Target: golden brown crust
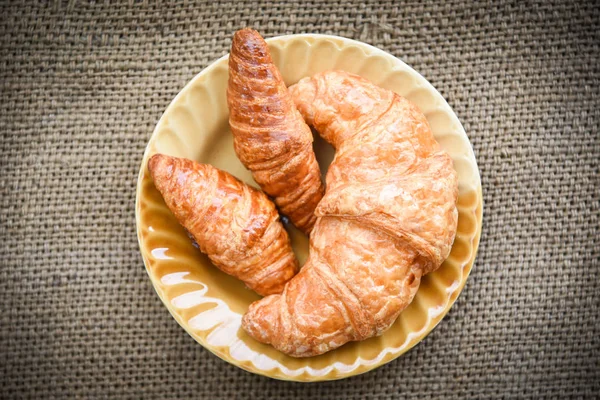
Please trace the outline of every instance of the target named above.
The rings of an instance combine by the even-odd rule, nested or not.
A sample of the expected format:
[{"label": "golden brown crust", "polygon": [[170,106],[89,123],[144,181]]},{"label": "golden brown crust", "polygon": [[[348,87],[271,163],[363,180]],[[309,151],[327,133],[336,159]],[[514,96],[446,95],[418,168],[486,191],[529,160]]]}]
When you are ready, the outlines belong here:
[{"label": "golden brown crust", "polygon": [[315,221],[314,210],[321,199],[324,191],[319,169],[312,146],[312,133],[296,109],[292,99],[278,70],[273,63],[266,43],[258,33],[251,29],[242,29],[234,34],[229,62],[229,79],[227,98],[230,114],[229,120],[234,139],[234,148],[241,161],[252,173],[254,178],[264,191],[273,198],[283,214],[287,215],[294,225],[306,233],[310,233]]},{"label": "golden brown crust", "polygon": [[436,269],[448,255],[456,232],[457,218],[456,201],[458,193],[457,177],[450,158],[433,138],[427,121],[421,112],[407,100],[360,77],[340,71],[330,71],[304,79],[289,89],[299,110],[308,123],[336,148],[336,155],[327,174],[327,192],[316,209],[317,221],[311,236],[309,257],[301,272],[289,282],[281,295],[269,296],[251,305],[242,322],[244,329],[257,340],[270,344],[284,353],[298,357],[318,355],[352,341],[379,335],[391,326],[403,309],[412,301],[423,275]]},{"label": "golden brown crust", "polygon": [[286,282],[294,276],[298,269],[297,261],[292,251],[289,238],[279,219],[278,211],[268,197],[259,191],[243,183],[228,173],[211,166],[185,159],[156,154],[149,159],[148,166],[156,186],[162,195],[167,205],[180,223],[194,238],[202,252],[206,253],[214,264],[223,271],[245,282],[247,286],[262,295],[281,293]]}]

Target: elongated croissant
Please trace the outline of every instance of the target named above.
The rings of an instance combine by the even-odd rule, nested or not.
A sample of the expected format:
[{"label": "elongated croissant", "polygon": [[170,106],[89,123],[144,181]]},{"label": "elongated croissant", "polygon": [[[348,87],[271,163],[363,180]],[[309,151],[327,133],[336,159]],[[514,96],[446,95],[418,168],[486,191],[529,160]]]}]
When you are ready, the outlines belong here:
[{"label": "elongated croissant", "polygon": [[286,282],[294,276],[298,269],[297,261],[293,253],[287,233],[279,220],[279,215],[273,203],[261,192],[243,183],[228,173],[211,166],[185,159],[156,154],[147,163],[156,186],[162,195],[168,207],[180,223],[194,238],[202,252],[206,253],[212,262],[224,272],[240,279],[250,288],[262,295],[281,293]]},{"label": "elongated croissant", "polygon": [[252,173],[255,180],[267,194],[271,196],[283,214],[287,215],[293,224],[305,233],[309,235],[316,219],[313,211],[321,199],[324,191],[319,169],[312,146],[313,137],[310,129],[297,111],[280,73],[273,63],[266,43],[256,30],[244,29],[234,34],[229,62],[229,79],[227,98],[230,114],[229,121],[234,138],[234,148],[240,160]]},{"label": "elongated croissant", "polygon": [[243,328],[258,341],[270,344],[282,352],[295,357],[313,356],[332,350],[350,341],[361,340],[384,333],[413,298],[423,275],[436,269],[448,255],[455,236],[457,223],[457,176],[451,160],[434,139],[425,116],[407,100],[360,77],[339,71],[330,71],[306,78],[289,89],[301,114],[337,151],[327,175],[327,190],[316,210],[317,221],[310,239],[310,254],[305,266],[286,286],[282,294],[270,296],[252,304],[243,318]]}]

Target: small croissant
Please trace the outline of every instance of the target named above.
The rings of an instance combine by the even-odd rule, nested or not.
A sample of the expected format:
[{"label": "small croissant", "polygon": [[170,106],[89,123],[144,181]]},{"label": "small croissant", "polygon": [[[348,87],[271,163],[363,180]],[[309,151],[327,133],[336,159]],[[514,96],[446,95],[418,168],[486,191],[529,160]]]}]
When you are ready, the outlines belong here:
[{"label": "small croissant", "polygon": [[292,223],[305,233],[309,234],[316,220],[314,210],[321,199],[324,191],[319,169],[312,146],[313,137],[311,131],[298,112],[279,71],[273,62],[267,45],[259,33],[251,29],[243,29],[236,32],[233,39],[229,61],[229,80],[227,92],[227,98],[230,114],[229,121],[234,138],[234,148],[240,160],[252,173],[255,180],[265,192],[272,197],[283,214],[289,217]]},{"label": "small croissant", "polygon": [[251,289],[263,296],[281,292],[284,286],[297,272],[298,264],[291,247],[288,235],[280,221],[278,212],[268,197],[261,192],[243,183],[228,173],[206,164],[202,164],[186,159],[157,154],[149,159],[148,166],[156,187],[162,195],[166,204],[180,223],[193,237],[201,249],[220,270],[241,280]]},{"label": "small croissant", "polygon": [[425,116],[409,101],[358,76],[339,71],[328,71],[303,80],[289,88],[299,111],[321,136],[335,147],[336,154],[327,174],[327,191],[316,209],[317,221],[311,234],[309,258],[303,268],[286,286],[283,293],[266,297],[252,304],[242,320],[242,327],[258,341],[270,344],[283,353],[296,357],[314,356],[336,348],[350,341],[356,341],[379,335],[391,326],[401,312],[413,299],[423,275],[437,269],[448,255],[456,233],[457,221],[456,203],[458,192],[457,176],[450,158],[435,141]]}]

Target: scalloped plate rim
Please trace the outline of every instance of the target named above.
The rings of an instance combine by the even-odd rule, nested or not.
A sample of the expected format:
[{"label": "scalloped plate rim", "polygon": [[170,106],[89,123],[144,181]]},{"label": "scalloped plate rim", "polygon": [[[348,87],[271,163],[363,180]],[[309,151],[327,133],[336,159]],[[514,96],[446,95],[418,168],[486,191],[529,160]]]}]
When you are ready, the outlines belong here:
[{"label": "scalloped plate rim", "polygon": [[[283,49],[286,42],[296,39],[318,39],[329,40],[339,49],[338,42],[357,47],[364,52],[366,56],[379,55],[391,62],[391,71],[398,70],[407,70],[411,73],[430,91],[436,92],[443,101],[442,107],[446,108],[447,113],[459,127],[458,132],[469,145],[470,156],[473,160],[475,167],[474,171],[477,184],[476,192],[480,214],[475,216],[477,229],[472,239],[472,254],[470,258],[462,267],[462,279],[454,290],[447,295],[443,309],[434,316],[428,315],[427,322],[421,332],[413,338],[409,336],[396,353],[389,352],[383,356],[381,360],[370,365],[359,363],[357,367],[345,372],[341,372],[334,367],[329,373],[322,375],[311,375],[303,372],[295,376],[287,375],[278,367],[267,370],[258,368],[254,363],[250,362],[253,367],[249,367],[242,361],[222,355],[218,349],[206,343],[204,338],[196,336],[189,330],[187,325],[173,309],[150,270],[146,252],[142,237],[140,217],[141,189],[147,157],[160,129],[164,123],[166,117],[179,100],[198,80],[220,66],[223,61],[229,59],[229,53],[222,56],[212,62],[189,80],[171,101],[159,119],[149,139],[143,154],[136,186],[135,214],[136,220],[136,234],[145,269],[156,293],[171,315],[190,337],[204,348],[222,360],[246,371],[270,378],[284,381],[307,382],[327,381],[338,380],[364,374],[396,359],[417,345],[437,326],[450,310],[462,292],[477,256],[483,221],[483,200],[480,174],[472,145],[460,120],[441,93],[423,76],[408,64],[391,54],[370,44],[340,36],[323,34],[305,34],[282,35],[264,39],[267,43],[282,42]],[[269,374],[273,371],[279,371],[279,373]],[[306,374],[309,379],[302,379]],[[334,370],[338,373],[332,376]]]}]

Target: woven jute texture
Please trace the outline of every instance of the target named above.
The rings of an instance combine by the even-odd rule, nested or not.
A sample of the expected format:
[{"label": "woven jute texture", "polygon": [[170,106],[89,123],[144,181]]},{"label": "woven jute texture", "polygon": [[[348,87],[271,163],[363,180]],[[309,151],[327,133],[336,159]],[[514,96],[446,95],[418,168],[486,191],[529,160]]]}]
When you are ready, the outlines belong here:
[{"label": "woven jute texture", "polygon": [[[571,0],[561,3],[516,1],[481,3],[467,0],[429,3],[276,1],[258,3],[128,2],[30,2],[1,4],[0,205],[0,396],[6,398],[241,398],[380,399],[403,398],[554,398],[599,396],[600,387],[600,231],[599,227],[600,181],[600,6]],[[256,27],[266,36],[297,33],[329,33],[360,40],[390,52],[418,70],[444,95],[463,123],[473,145],[482,176],[484,200],[484,226],[478,258],[463,293],[445,319],[423,342],[400,358],[372,372],[341,381],[312,384],[281,382],[249,374],[215,357],[190,338],[169,315],[152,288],[139,253],[135,230],[134,203],[137,173],[145,145],[159,117],[174,96],[197,72],[228,51],[233,31],[244,26]]]}]

